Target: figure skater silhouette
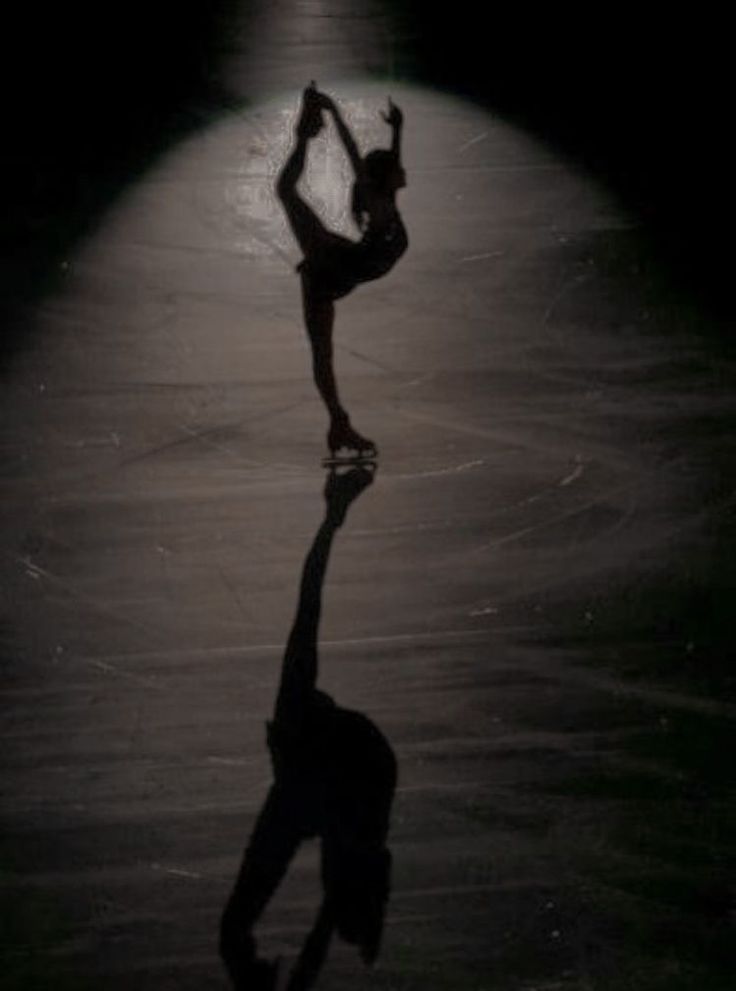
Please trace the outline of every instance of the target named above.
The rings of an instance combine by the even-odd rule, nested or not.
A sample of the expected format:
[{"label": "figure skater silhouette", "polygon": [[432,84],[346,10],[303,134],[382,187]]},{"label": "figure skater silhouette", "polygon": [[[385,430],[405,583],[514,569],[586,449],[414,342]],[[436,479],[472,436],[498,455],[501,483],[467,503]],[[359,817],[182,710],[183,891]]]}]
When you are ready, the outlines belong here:
[{"label": "figure skater silhouette", "polygon": [[[304,318],[312,350],[315,383],[328,411],[330,421],[327,443],[333,457],[340,451],[371,457],[378,453],[375,444],[355,431],[339,398],[333,365],[332,337],[336,300],[345,296],[361,283],[376,279],[388,273],[408,247],[407,234],[396,204],[396,192],[407,184],[401,161],[402,112],[389,98],[388,111],[381,115],[393,130],[391,149],[374,149],[363,157],[335,102],[312,84],[304,92],[301,112],[295,131],[296,142],[277,180],[276,189],[304,258],[297,268],[301,278]],[[353,169],[352,214],[362,237],[355,241],[328,230],[296,189],[305,166],[308,143],[324,126],[323,113],[331,113]]]},{"label": "figure skater silhouette", "polygon": [[304,563],[297,614],[285,650],[274,715],[266,730],[275,778],[246,849],[236,883],[223,913],[220,930],[220,953],[236,991],[273,991],[278,964],[258,957],[252,929],[281,881],[301,841],[311,837],[321,838],[322,903],[286,985],[287,991],[303,991],[315,983],[334,932],[358,947],[365,962],[371,964],[378,954],[388,893],[391,857],[386,845],[390,810],[396,783],[396,761],[391,747],[379,730],[364,714],[342,708],[316,687],[318,668],[317,640],[323,583],[333,538],[345,519],[349,506],[372,481],[373,473],[362,465],[343,475],[331,474],[325,488],[326,514]]}]

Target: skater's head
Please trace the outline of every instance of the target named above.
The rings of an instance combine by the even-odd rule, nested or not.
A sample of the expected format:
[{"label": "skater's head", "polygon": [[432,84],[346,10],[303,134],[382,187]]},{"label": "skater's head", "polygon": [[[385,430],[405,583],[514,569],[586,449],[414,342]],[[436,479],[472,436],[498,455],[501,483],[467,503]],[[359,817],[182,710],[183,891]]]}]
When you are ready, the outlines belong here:
[{"label": "skater's head", "polygon": [[390,890],[391,853],[384,846],[347,849],[332,847],[328,844],[323,850],[323,882],[334,916],[337,932],[346,942],[358,946],[362,957],[366,963],[372,963],[378,955],[383,928],[385,910]]},{"label": "skater's head", "polygon": [[395,153],[386,149],[374,149],[366,154],[364,161],[365,174],[368,184],[375,193],[391,194],[406,185],[406,174]]}]

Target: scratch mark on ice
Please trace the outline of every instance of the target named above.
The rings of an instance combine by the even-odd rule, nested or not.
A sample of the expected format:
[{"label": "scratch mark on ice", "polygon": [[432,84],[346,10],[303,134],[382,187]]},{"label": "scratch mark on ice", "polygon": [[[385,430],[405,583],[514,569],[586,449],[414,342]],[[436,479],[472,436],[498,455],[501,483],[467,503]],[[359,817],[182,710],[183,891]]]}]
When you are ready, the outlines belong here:
[{"label": "scratch mark on ice", "polygon": [[488,137],[488,132],[486,131],[470,139],[460,146],[458,149],[459,152],[463,152],[472,146],[484,140]]},{"label": "scratch mark on ice", "polygon": [[477,261],[496,257],[500,257],[504,255],[504,251],[497,251],[480,253],[475,255],[465,256],[460,259],[461,263]]},{"label": "scratch mark on ice", "polygon": [[111,664],[100,660],[90,660],[86,662],[90,666],[95,667],[103,671],[135,682],[157,687],[157,681],[153,678],[136,674],[122,670]]},{"label": "scratch mark on ice", "polygon": [[569,474],[559,482],[559,487],[565,487],[578,479],[582,474],[584,470],[584,466],[582,463],[578,463],[572,472]]},{"label": "scratch mark on ice", "polygon": [[443,468],[430,470],[422,472],[402,474],[402,473],[396,475],[397,478],[423,478],[449,475],[462,472],[477,467],[481,466],[485,463],[482,459]]},{"label": "scratch mark on ice", "polygon": [[176,868],[165,868],[157,863],[151,865],[153,870],[176,876],[197,879],[201,879],[202,875],[198,873]]}]

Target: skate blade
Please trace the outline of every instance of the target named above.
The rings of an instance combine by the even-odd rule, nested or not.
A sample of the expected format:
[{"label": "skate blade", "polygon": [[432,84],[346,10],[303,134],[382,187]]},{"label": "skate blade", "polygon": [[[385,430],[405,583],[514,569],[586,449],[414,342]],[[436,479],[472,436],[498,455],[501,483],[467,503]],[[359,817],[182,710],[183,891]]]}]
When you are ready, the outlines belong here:
[{"label": "skate blade", "polygon": [[377,466],[377,453],[365,454],[334,455],[326,457],[322,459],[322,466],[326,468],[334,468],[356,466]]}]

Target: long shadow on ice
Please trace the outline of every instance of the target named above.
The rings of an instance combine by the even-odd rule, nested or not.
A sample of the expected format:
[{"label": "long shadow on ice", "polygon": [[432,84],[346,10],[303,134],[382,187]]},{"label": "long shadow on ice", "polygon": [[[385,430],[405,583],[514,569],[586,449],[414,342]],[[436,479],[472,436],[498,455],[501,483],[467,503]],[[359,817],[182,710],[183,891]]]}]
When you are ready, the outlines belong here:
[{"label": "long shadow on ice", "polygon": [[390,884],[391,856],[386,846],[390,811],[396,783],[396,761],[392,748],[378,729],[364,714],[343,708],[316,687],[318,672],[318,634],[323,583],[334,536],[345,521],[350,504],[372,483],[373,471],[358,466],[343,474],[330,473],[325,490],[326,513],[304,563],[297,612],[286,647],[273,719],[268,725],[268,741],[275,778],[250,838],[234,887],[221,919],[220,952],[235,989],[274,987],[277,965],[258,956],[253,928],[283,878],[300,843],[313,836],[321,839],[323,899],[286,986],[291,990],[310,987],[320,971],[334,933],[358,947],[364,961],[371,964],[378,954]]}]

